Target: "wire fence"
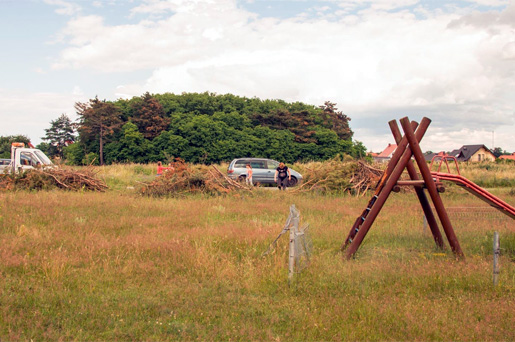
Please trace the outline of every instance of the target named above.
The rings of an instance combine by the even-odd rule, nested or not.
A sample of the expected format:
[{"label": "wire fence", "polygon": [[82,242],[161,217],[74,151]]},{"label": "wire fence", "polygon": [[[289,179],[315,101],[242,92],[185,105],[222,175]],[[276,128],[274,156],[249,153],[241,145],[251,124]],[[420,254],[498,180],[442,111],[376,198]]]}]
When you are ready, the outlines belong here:
[{"label": "wire fence", "polygon": [[284,227],[274,241],[270,244],[268,249],[261,256],[265,256],[275,249],[277,242],[281,236],[288,232],[290,237],[289,246],[288,280],[291,282],[295,273],[299,273],[309,265],[312,247],[312,242],[309,231],[309,224],[304,224],[301,228],[300,223],[300,212],[293,203],[290,207],[290,212]]},{"label": "wire fence", "polygon": [[[515,220],[493,207],[489,206],[483,206],[479,207],[446,207],[446,211],[453,224],[457,226],[464,226],[468,224],[476,224],[481,221],[487,220],[490,225],[512,229],[515,229]],[[428,227],[427,221],[424,216],[424,229]],[[436,211],[432,208],[434,213]]]},{"label": "wire fence", "polygon": [[295,232],[294,247],[295,245],[294,257],[295,255],[294,272],[299,273],[309,265],[311,255],[312,247],[312,242],[311,237],[309,231],[309,224],[304,224],[299,230]]}]

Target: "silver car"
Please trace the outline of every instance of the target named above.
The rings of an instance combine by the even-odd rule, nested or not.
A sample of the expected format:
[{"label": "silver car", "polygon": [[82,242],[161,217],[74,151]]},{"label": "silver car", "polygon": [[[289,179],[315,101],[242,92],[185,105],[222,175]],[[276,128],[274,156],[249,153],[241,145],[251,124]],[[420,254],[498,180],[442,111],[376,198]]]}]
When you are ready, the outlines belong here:
[{"label": "silver car", "polygon": [[[253,183],[270,184],[275,184],[274,178],[275,172],[279,165],[279,162],[271,159],[259,158],[239,158],[233,160],[229,165],[227,172],[229,177],[234,180],[244,181],[246,177],[246,165],[250,164],[253,170]],[[289,167],[291,174],[291,179],[288,186],[294,186],[302,181],[302,175]]]}]

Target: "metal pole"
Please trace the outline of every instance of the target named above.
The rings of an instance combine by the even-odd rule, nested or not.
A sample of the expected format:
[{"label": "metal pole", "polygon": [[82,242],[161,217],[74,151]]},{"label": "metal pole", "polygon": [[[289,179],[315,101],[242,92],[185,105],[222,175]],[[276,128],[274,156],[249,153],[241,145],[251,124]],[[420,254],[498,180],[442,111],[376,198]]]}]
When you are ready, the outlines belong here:
[{"label": "metal pole", "polygon": [[498,232],[494,232],[493,241],[493,284],[495,287],[498,283],[498,278],[500,271],[499,263],[500,249],[499,234]]}]

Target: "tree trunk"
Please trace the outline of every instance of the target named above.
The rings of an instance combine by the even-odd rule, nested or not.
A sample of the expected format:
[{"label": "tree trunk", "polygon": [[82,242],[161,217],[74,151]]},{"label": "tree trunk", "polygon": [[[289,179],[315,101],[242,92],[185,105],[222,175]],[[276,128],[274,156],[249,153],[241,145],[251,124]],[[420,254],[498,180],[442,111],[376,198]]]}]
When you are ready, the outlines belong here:
[{"label": "tree trunk", "polygon": [[99,141],[99,161],[100,165],[104,165],[103,152],[103,130],[103,126],[102,124],[100,128]]}]

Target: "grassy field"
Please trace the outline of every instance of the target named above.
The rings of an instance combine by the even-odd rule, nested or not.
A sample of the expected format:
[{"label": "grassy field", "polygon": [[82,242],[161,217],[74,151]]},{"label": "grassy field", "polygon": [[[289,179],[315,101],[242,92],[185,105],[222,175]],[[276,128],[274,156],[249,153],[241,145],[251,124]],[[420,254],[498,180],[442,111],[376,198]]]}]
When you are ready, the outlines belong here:
[{"label": "grassy field", "polygon": [[[442,252],[436,248],[428,228],[424,228],[422,211],[413,193],[392,194],[353,261],[344,261],[339,249],[355,219],[369,200],[368,196],[362,197],[283,193],[267,189],[216,197],[192,196],[180,199],[140,197],[137,193],[138,182],[151,181],[154,172],[151,166],[114,166],[98,170],[112,189],[106,193],[74,193],[58,191],[0,193],[0,341],[34,340],[121,341],[143,340],[258,341],[511,341],[515,340],[515,221],[493,211],[476,210],[485,204],[457,187],[451,187],[442,195],[466,258],[458,262],[448,248]],[[301,223],[309,223],[313,245],[311,263],[288,287],[287,275],[288,242],[286,235],[281,238],[273,254],[261,256],[283,227],[292,203],[301,211]],[[502,252],[499,285],[492,286],[492,237],[494,230],[500,232]],[[490,190],[510,204],[515,205],[515,193],[510,187]]]}]

